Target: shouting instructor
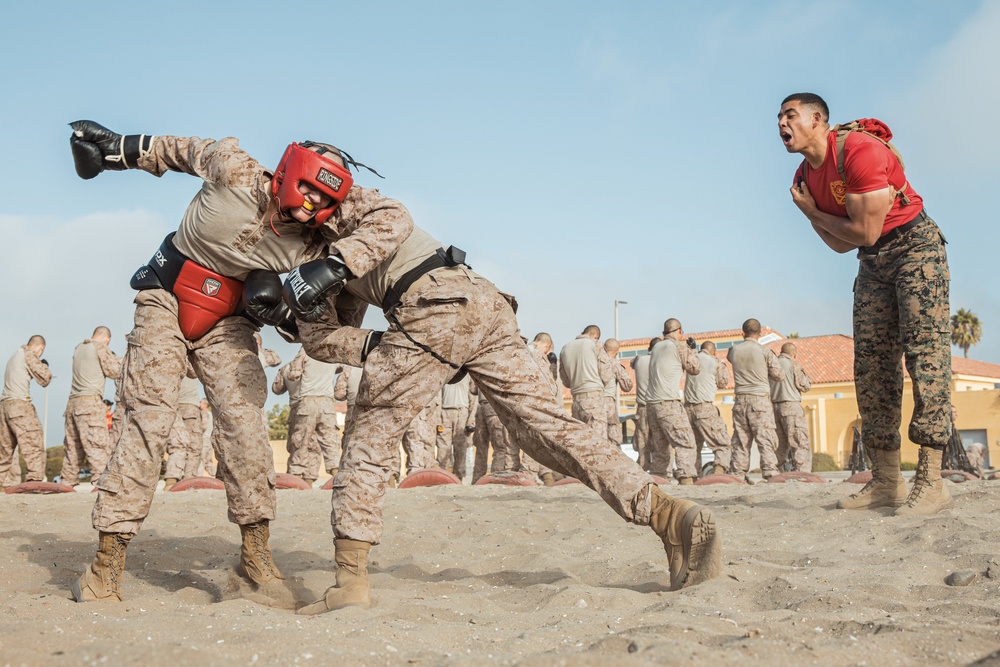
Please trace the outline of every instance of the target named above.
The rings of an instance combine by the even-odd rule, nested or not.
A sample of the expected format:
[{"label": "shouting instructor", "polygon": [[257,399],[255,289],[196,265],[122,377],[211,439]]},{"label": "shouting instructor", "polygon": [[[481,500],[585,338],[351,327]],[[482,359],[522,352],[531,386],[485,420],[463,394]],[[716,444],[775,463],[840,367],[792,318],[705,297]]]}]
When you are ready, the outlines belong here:
[{"label": "shouting instructor", "polygon": [[[875,119],[864,119],[830,128],[828,105],[817,94],[796,92],[783,100],[778,116],[778,132],[787,151],[805,157],[794,176],[791,197],[823,241],[838,254],[856,250],[860,265],[854,289],[855,380],[864,441],[873,455],[873,478],[861,491],[837,503],[841,509],[868,509],[893,506],[897,516],[933,515],[954,505],[941,478],[942,457],[953,427],[951,417],[951,361],[949,339],[949,274],[943,234],[924,209],[923,202],[907,180],[901,158],[889,141],[893,136],[885,124]],[[908,437],[920,446],[918,468],[909,494],[900,472],[900,434],[903,379],[901,356],[912,381],[914,406]]]}]

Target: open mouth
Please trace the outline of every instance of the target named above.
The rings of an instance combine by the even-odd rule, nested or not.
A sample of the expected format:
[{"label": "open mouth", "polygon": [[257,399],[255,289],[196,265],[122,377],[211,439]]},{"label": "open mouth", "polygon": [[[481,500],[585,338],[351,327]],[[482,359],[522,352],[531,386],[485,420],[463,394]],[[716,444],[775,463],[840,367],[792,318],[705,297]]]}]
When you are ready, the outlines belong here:
[{"label": "open mouth", "polygon": [[792,137],[791,133],[783,130],[780,134],[783,143],[787,145],[791,141]]}]

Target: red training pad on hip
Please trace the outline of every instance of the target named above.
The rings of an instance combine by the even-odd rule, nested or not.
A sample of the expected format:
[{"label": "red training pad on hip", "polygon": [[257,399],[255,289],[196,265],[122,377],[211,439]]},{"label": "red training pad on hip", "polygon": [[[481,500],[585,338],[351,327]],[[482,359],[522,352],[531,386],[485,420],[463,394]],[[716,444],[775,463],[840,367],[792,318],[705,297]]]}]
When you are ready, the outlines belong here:
[{"label": "red training pad on hip", "polygon": [[243,282],[220,275],[190,260],[185,263],[178,276],[172,290],[179,302],[178,320],[181,331],[188,340],[195,340],[206,334],[220,319],[235,314],[242,298]]}]

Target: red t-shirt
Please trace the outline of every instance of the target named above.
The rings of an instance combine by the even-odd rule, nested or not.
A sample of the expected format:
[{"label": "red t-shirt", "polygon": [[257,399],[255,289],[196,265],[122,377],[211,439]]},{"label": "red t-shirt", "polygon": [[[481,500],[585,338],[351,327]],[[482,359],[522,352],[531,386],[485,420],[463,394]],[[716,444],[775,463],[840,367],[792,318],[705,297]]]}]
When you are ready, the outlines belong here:
[{"label": "red t-shirt", "polygon": [[[826,158],[820,168],[812,169],[805,160],[796,172],[794,182],[804,175],[805,181],[820,211],[840,217],[848,217],[845,203],[847,194],[861,194],[879,190],[891,186],[894,190],[902,187],[906,179],[902,166],[890,149],[877,139],[860,132],[851,132],[846,139],[844,150],[846,184],[841,179],[837,167],[836,135],[832,130],[829,134]],[[905,207],[899,197],[895,199],[883,225],[882,236],[894,228],[913,220],[923,208],[922,199],[907,182],[905,192],[911,203]]]}]

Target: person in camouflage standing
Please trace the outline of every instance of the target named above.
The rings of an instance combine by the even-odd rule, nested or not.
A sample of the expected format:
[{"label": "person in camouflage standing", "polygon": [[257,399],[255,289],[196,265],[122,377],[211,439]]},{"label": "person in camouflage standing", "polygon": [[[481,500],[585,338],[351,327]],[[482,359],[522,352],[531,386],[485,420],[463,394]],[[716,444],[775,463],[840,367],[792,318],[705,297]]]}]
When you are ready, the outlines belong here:
[{"label": "person in camouflage standing", "polygon": [[704,341],[697,356],[701,367],[699,374],[686,376],[684,391],[685,408],[695,437],[696,449],[699,453],[703,444],[707,444],[713,453],[713,474],[725,473],[729,469],[731,458],[731,441],[726,426],[718,408],[714,403],[717,391],[728,386],[730,378],[727,364],[716,357],[716,345],[711,341]]},{"label": "person in camouflage standing", "polygon": [[621,446],[623,440],[622,425],[620,420],[617,389],[626,392],[631,391],[633,387],[633,381],[625,367],[617,357],[620,347],[619,341],[613,338],[609,338],[605,341],[603,346],[606,353],[610,359],[613,372],[613,379],[606,384],[604,392],[606,404],[607,431],[609,442],[616,446]]},{"label": "person in camouflage standing", "polygon": [[334,477],[339,467],[341,452],[341,436],[337,421],[334,393],[337,366],[312,359],[301,348],[291,362],[279,370],[272,385],[273,392],[281,395],[287,388],[290,398],[289,430],[286,447],[289,453],[287,472],[299,477],[311,485],[317,479],[316,472],[319,467],[321,454],[328,474]]},{"label": "person in camouflage standing", "polygon": [[647,354],[637,356],[633,358],[631,364],[635,376],[636,400],[636,424],[633,439],[633,448],[637,452],[639,465],[645,470],[651,470],[650,452],[648,447],[649,435],[649,427],[647,405],[648,396],[649,368],[651,353],[656,344],[661,341],[662,337],[652,337],[648,345]]},{"label": "person in camouflage standing", "polygon": [[46,457],[42,426],[31,400],[30,382],[33,378],[42,387],[47,387],[53,377],[47,363],[41,356],[45,349],[45,339],[39,335],[32,335],[27,343],[16,350],[6,365],[3,390],[0,396],[0,478],[4,487],[18,484],[21,479],[21,470],[15,451],[19,449],[27,468],[25,482],[44,481]]},{"label": "person in camouflage standing", "polygon": [[193,367],[189,363],[185,375],[181,380],[178,396],[176,417],[169,433],[166,449],[168,455],[164,477],[164,491],[168,490],[182,478],[194,476],[200,462],[202,443],[202,430],[200,401],[198,380]]},{"label": "person in camouflage standing", "polygon": [[[509,451],[513,455],[513,446],[509,441],[509,434],[483,393],[479,391],[478,387],[473,381],[472,392],[477,398],[477,409],[473,445],[475,449],[474,467],[471,481],[473,485],[489,472],[504,472],[512,470],[512,466],[507,463]],[[492,463],[489,454],[491,445],[493,450]]]},{"label": "person in camouflage standing", "polygon": [[[671,588],[677,590],[719,575],[722,548],[711,511],[692,502],[667,496],[630,458],[584,424],[570,417],[553,396],[549,371],[538,366],[520,333],[515,316],[515,301],[466,265],[463,251],[445,247],[406,217],[384,224],[369,224],[343,216],[329,257],[306,263],[289,273],[282,290],[285,300],[298,320],[302,341],[310,356],[327,361],[364,366],[354,417],[340,470],[332,485],[332,524],[335,540],[336,583],[317,601],[297,611],[302,614],[316,614],[348,606],[370,606],[371,600],[367,563],[371,547],[380,542],[383,530],[382,510],[393,450],[410,421],[460,372],[467,372],[509,428],[528,434],[521,444],[533,459],[596,490],[611,508],[630,523],[650,526],[663,544],[670,572]],[[383,333],[343,325],[329,307],[345,295],[382,308],[391,326]],[[602,398],[604,383],[596,385],[598,401]]]},{"label": "person in camouflage standing", "polygon": [[107,407],[103,400],[106,379],[116,380],[121,370],[121,360],[108,346],[111,339],[111,330],[104,326],[98,326],[90,337],[75,348],[73,356],[71,388],[65,414],[64,458],[60,474],[60,483],[75,487],[79,482],[79,472],[84,456],[89,460],[92,478],[96,479],[104,469],[114,444],[111,440],[107,422]]},{"label": "person in camouflage standing", "polygon": [[784,379],[784,374],[773,351],[759,343],[761,328],[759,321],[751,318],[745,321],[742,326],[744,341],[731,347],[727,353],[727,358],[733,369],[735,402],[732,415],[734,428],[731,444],[732,454],[730,472],[746,479],[749,468],[752,444],[756,442],[760,457],[761,472],[765,481],[779,472],[776,453],[778,444],[773,408],[770,398],[770,381],[780,381]]},{"label": "person in camouflage standing", "polygon": [[588,325],[581,334],[564,346],[559,355],[559,373],[564,386],[570,389],[573,398],[572,405],[572,416],[592,428],[595,433],[607,438],[607,403],[605,395],[605,388],[615,377],[612,362],[600,342],[600,329],[595,325]]},{"label": "person in camouflage standing", "polygon": [[464,479],[466,472],[466,460],[470,433],[474,432],[475,415],[471,407],[476,404],[471,392],[471,379],[466,375],[456,383],[445,384],[441,391],[441,428],[438,432],[436,441],[437,449],[437,463],[439,467],[447,469],[451,464],[451,471],[460,479]]},{"label": "person in camouflage standing", "polygon": [[647,391],[647,417],[653,474],[663,476],[669,475],[670,450],[674,451],[676,456],[677,476],[682,485],[691,485],[699,476],[694,434],[683,405],[680,387],[685,372],[689,378],[700,373],[700,361],[691,344],[684,340],[681,324],[676,318],[670,318],[664,322],[663,340],[651,350],[649,366],[649,383]]},{"label": "person in camouflage standing", "polygon": [[812,453],[804,411],[801,402],[801,392],[809,392],[812,382],[802,366],[796,359],[797,347],[793,342],[787,342],[782,345],[778,361],[785,375],[784,380],[771,382],[771,399],[774,411],[778,443],[776,455],[779,470],[784,469],[786,462],[791,464],[791,470],[798,472],[810,472],[812,468]]},{"label": "person in camouflage standing", "polygon": [[[108,170],[140,169],[158,177],[171,170],[199,177],[202,185],[183,215],[178,230],[165,239],[148,264],[135,273],[130,284],[137,289],[135,319],[123,365],[121,397],[126,413],[122,434],[103,473],[95,482],[98,492],[92,516],[93,527],[99,532],[97,555],[70,590],[77,601],[121,601],[121,579],[128,545],[149,514],[169,431],[175,419],[181,378],[190,362],[203,385],[214,414],[214,444],[227,497],[230,520],[239,526],[242,539],[238,572],[256,588],[286,595],[269,546],[269,522],[275,518],[275,475],[266,426],[261,417],[268,387],[254,335],[261,324],[288,325],[288,308],[282,303],[280,274],[328,253],[328,242],[336,236],[330,216],[349,199],[337,221],[391,225],[391,219],[405,214],[405,208],[373,192],[350,188],[353,178],[336,148],[312,142],[290,145],[273,173],[240,149],[235,137],[220,140],[170,136],[120,135],[92,121],[75,121],[70,143],[78,176],[88,179]],[[361,304],[344,299],[337,304],[338,316],[353,324]]]},{"label": "person in camouflage standing", "polygon": [[[822,98],[812,93],[795,93],[784,99],[778,113],[778,131],[787,152],[803,155],[789,194],[826,246],[839,253],[857,251],[859,267],[854,289],[855,382],[864,442],[873,457],[872,481],[857,493],[837,503],[841,509],[896,507],[896,516],[932,515],[954,505],[940,474],[944,452],[951,435],[951,356],[949,336],[949,271],[944,236],[924,208],[923,201],[908,182],[901,159],[888,142],[893,133],[882,122],[867,118],[857,124],[866,131],[829,127],[829,108]],[[909,494],[899,469],[900,429],[902,418],[903,358],[912,383],[914,407],[908,430],[909,439],[920,446],[917,470]]]}]

